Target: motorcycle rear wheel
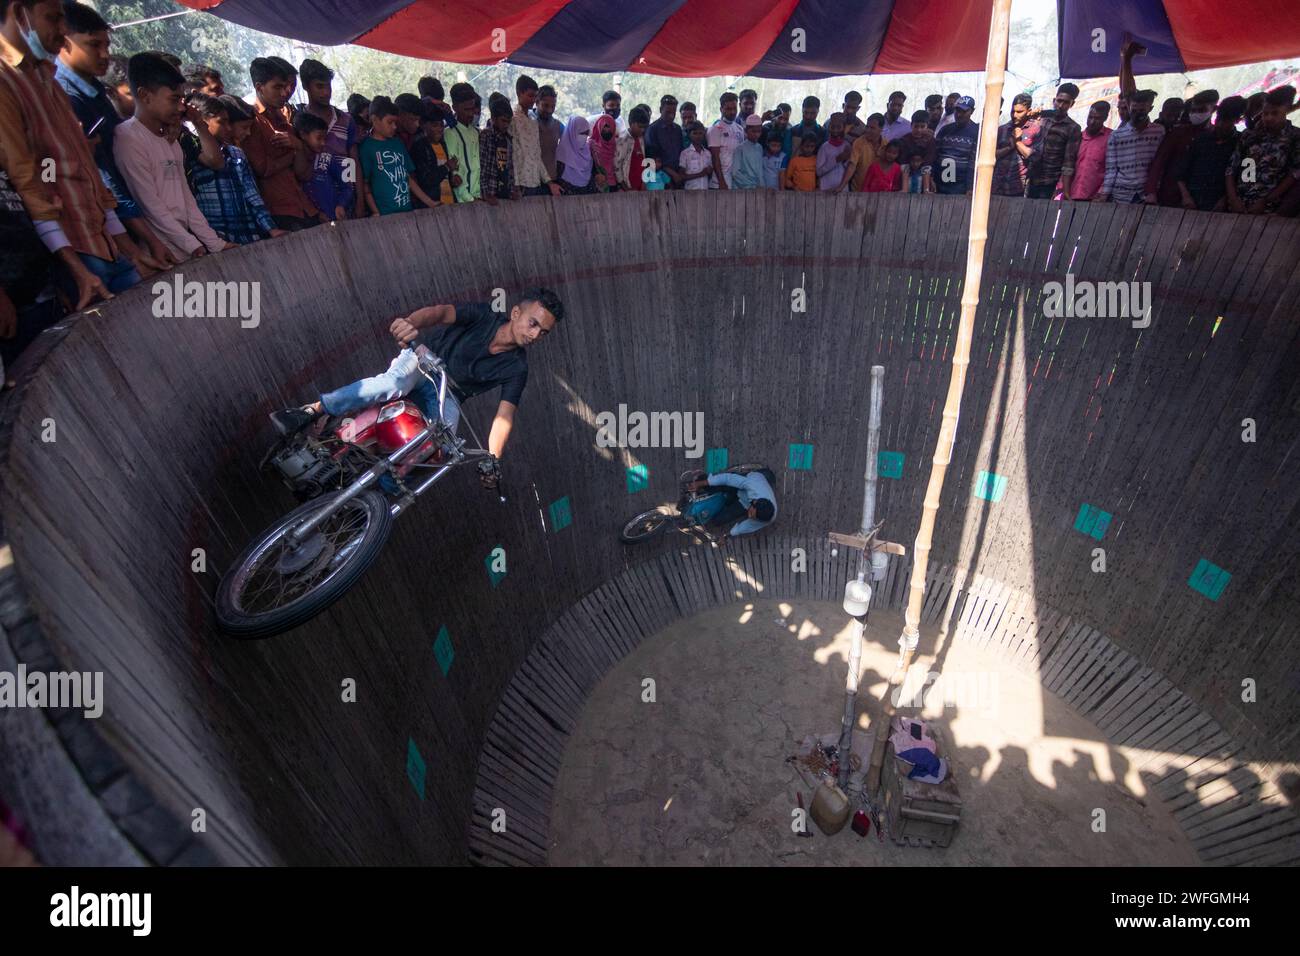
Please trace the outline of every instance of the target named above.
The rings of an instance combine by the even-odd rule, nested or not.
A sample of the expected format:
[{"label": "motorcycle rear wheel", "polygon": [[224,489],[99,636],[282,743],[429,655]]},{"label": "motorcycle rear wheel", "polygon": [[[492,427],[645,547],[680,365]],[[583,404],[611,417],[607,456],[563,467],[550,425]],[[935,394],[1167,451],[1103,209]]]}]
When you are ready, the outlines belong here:
[{"label": "motorcycle rear wheel", "polygon": [[620,532],[620,540],[626,544],[638,544],[649,540],[661,533],[670,523],[670,516],[658,510],[652,510],[640,514],[628,521]]},{"label": "motorcycle rear wheel", "polygon": [[314,514],[328,507],[337,497],[331,494],[309,501],[287,515],[248,545],[224,576],[216,596],[216,618],[221,631],[238,639],[263,639],[283,633],[310,620],[341,598],[360,578],[379,555],[391,531],[393,517],[386,497],[374,489],[348,500],[339,511],[322,522],[295,550],[284,540],[292,529]]}]

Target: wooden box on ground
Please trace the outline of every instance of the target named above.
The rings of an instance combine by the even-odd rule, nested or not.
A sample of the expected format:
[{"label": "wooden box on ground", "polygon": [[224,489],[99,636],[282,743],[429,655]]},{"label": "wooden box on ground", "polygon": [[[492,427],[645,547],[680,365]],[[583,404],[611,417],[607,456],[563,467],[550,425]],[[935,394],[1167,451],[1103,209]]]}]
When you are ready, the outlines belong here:
[{"label": "wooden box on ground", "polygon": [[[954,770],[950,763],[948,775],[941,784],[920,783],[906,778],[912,765],[898,759],[891,742],[887,749],[881,775],[885,821],[889,836],[898,844],[929,847],[946,847],[950,845],[960,822],[962,807]],[[931,725],[930,732],[936,744],[936,755],[942,757],[946,755],[946,743],[939,729]]]}]

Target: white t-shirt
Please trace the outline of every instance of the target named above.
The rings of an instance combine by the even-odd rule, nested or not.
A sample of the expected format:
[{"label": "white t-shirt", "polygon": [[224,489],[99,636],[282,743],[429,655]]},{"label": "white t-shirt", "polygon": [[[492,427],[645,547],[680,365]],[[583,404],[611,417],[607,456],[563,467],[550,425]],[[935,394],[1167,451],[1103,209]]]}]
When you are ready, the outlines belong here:
[{"label": "white t-shirt", "polygon": [[[689,146],[680,153],[679,165],[684,173],[691,174],[712,168],[712,153],[707,149],[696,150],[693,146]],[[710,188],[711,176],[695,178],[684,183],[684,188],[688,190],[701,190]]]},{"label": "white t-shirt", "polygon": [[[710,148],[720,147],[719,159],[722,172],[728,186],[731,186],[731,168],[735,151],[745,140],[743,129],[732,121],[720,119],[708,128],[706,145]],[[720,188],[713,175],[709,180],[709,188]]]}]

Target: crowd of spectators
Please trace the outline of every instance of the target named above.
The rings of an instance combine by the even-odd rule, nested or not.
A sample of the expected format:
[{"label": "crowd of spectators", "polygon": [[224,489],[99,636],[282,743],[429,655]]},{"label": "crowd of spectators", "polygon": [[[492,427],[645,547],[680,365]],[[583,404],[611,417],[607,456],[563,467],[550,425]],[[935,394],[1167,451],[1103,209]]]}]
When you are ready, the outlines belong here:
[{"label": "crowd of spectators", "polygon": [[[646,103],[624,112],[619,92],[605,92],[600,113],[559,119],[557,90],[521,75],[510,98],[493,91],[485,102],[473,85],[421,78],[416,92],[348,98],[345,111],[333,105],[332,70],[314,58],[295,66],[278,57],[258,57],[249,66],[255,103],[226,94],[220,73],[155,50],[114,57],[109,24],[90,6],[63,0],[0,0],[0,239],[7,250],[0,276],[0,357],[7,366],[28,341],[69,309],[78,310],[191,259],[334,221],[452,204],[627,191],[716,189],[967,194],[973,188],[979,132],[971,96],[932,94],[910,115],[903,92],[890,93],[883,111],[862,116],[863,96],[852,90],[824,121],[818,97],[760,110],[756,91],[724,92],[708,125],[698,104],[663,95],[655,117]],[[1123,50],[1117,127],[1108,127],[1110,103],[1092,103],[1083,128],[1069,116],[1080,90],[1073,83],[1060,84],[1050,109],[1036,110],[1028,93],[1012,97],[1009,120],[998,127],[992,189],[998,196],[1158,204],[1194,209],[1295,216],[1300,209],[1300,132],[1286,117],[1296,108],[1294,87],[1286,86],[1246,99],[1209,90],[1165,100],[1152,120],[1156,93],[1136,87],[1131,64],[1143,49],[1130,41]]]}]

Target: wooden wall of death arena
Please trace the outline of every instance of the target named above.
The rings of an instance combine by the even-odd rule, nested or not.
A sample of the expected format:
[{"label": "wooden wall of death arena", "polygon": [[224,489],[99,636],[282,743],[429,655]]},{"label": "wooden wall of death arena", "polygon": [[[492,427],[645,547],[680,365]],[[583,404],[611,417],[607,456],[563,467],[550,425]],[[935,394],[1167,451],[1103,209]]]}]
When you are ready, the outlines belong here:
[{"label": "wooden wall of death arena", "polygon": [[[261,320],[155,318],[149,283],[65,324],[5,413],[4,534],[11,551],[2,621],[18,656],[106,672],[106,715],[98,721],[55,715],[62,746],[104,811],[97,825],[117,827],[146,861],[264,863],[542,862],[551,784],[569,724],[602,672],[671,617],[754,590],[838,596],[847,567],[829,558],[823,533],[857,525],[864,467],[869,366],[886,366],[882,451],[891,455],[879,502],[889,539],[912,544],[948,381],[965,261],[967,202],[939,197],[671,192],[457,207],[324,227],[184,265],[185,280],[259,282]],[[1116,738],[1158,744],[1168,757],[1154,771],[1210,862],[1295,861],[1300,677],[1300,480],[1300,223],[1169,209],[995,199],[969,377],[936,532],[927,620],[994,607],[978,624]],[[221,571],[250,537],[291,505],[286,491],[256,466],[270,438],[266,413],[385,366],[392,354],[388,321],[425,303],[513,294],[542,283],[562,295],[568,316],[530,355],[530,380],[506,460],[507,504],[456,474],[400,519],[385,554],[351,595],[308,626],[268,642],[234,643],[215,633],[210,606]],[[616,537],[629,514],[675,497],[678,472],[697,465],[682,448],[597,448],[596,414],[628,410],[704,412],[703,446],[774,467],[782,509],[777,533],[742,550],[749,578],[674,541],[631,552]],[[1069,271],[1079,280],[1150,282],[1151,325],[1136,329],[1129,317],[1044,316],[1045,285]],[[521,825],[494,843],[483,821],[503,801]],[[790,547],[814,556],[818,578],[789,573]],[[507,575],[495,583],[485,562],[497,546],[507,553]],[[495,401],[479,398],[468,414],[483,435]],[[454,653],[445,674],[432,647],[444,627]],[[649,488],[629,493],[627,467],[648,465]],[[205,834],[187,826],[196,807],[206,811]],[[357,702],[341,702],[344,679],[356,680]],[[904,601],[902,584],[881,599]]]}]

